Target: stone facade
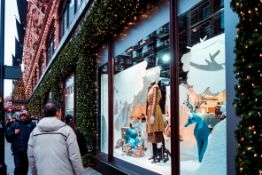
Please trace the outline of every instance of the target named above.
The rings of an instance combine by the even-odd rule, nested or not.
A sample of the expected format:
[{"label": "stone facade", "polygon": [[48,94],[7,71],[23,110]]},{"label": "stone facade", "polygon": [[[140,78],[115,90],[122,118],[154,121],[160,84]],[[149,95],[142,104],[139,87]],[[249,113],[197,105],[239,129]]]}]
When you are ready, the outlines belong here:
[{"label": "stone facade", "polygon": [[60,11],[63,1],[61,0],[41,0],[37,1],[33,0],[28,2],[28,7],[26,25],[26,29],[24,41],[23,56],[24,70],[22,76],[25,86],[25,90],[26,98],[30,98],[34,89],[41,77],[40,72],[40,67],[44,72],[47,66],[46,57],[47,44],[50,30],[50,28],[54,26],[55,30],[55,48],[57,48],[59,41],[59,15]]}]

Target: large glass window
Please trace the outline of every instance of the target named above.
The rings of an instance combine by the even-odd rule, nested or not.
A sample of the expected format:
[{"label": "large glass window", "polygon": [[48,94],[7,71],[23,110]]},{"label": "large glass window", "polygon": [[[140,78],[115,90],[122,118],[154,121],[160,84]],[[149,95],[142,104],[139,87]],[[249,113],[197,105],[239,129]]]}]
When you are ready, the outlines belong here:
[{"label": "large glass window", "polygon": [[53,26],[50,30],[49,36],[48,38],[47,47],[46,60],[46,64],[48,64],[52,57],[54,53],[55,49],[55,29]]},{"label": "large glass window", "polygon": [[[152,32],[147,36],[128,48],[122,53],[116,56],[114,60],[114,133],[114,156],[133,164],[155,172],[168,175],[171,174],[171,161],[170,152],[171,148],[170,135],[166,135],[164,131],[168,124],[170,116],[169,115],[170,74],[169,67],[170,63],[169,48],[169,23]],[[150,120],[154,117],[154,121]]]},{"label": "large glass window", "polygon": [[74,87],[75,89],[74,81],[75,77],[73,73],[72,75],[71,75],[65,80],[64,97],[65,111],[65,115],[70,115],[74,116],[74,104],[75,98]]},{"label": "large glass window", "polygon": [[225,45],[223,5],[223,0],[203,0],[197,5],[179,16],[179,53],[181,64],[180,63],[179,104],[180,130],[180,166],[182,175],[196,175],[205,174],[220,175],[226,175],[226,99],[225,72]]}]

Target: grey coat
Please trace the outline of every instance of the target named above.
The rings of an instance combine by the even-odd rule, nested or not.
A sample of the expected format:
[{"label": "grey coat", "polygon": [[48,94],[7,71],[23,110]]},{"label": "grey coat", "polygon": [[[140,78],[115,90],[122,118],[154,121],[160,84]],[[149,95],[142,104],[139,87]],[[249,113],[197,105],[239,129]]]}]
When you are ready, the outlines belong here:
[{"label": "grey coat", "polygon": [[82,164],[80,153],[75,134],[71,127],[70,127],[60,120],[55,117],[47,117],[42,119],[41,119],[36,128],[32,132],[29,139],[28,144],[28,154],[29,164],[32,171],[32,175],[80,175],[84,171]]}]

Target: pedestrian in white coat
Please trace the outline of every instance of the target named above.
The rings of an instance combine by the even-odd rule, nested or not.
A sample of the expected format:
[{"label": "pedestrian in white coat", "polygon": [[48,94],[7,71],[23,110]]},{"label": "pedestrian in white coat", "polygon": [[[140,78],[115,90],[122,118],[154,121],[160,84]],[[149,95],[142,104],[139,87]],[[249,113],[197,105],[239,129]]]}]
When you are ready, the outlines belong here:
[{"label": "pedestrian in white coat", "polygon": [[46,116],[40,120],[36,128],[32,132],[28,144],[28,154],[29,164],[33,175],[78,175],[82,174],[84,170],[82,164],[80,153],[77,141],[76,136],[72,128],[61,121],[61,108],[59,104],[55,101],[49,101],[46,105],[44,111]]}]

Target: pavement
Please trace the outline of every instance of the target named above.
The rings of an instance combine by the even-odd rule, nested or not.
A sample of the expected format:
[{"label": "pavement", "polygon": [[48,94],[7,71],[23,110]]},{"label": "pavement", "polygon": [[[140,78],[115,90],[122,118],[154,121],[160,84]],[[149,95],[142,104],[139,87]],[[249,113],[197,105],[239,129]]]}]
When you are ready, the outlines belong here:
[{"label": "pavement", "polygon": [[[11,144],[6,141],[5,142],[5,161],[7,168],[7,175],[14,175],[14,165],[13,156],[11,150]],[[90,167],[87,167],[85,173],[82,175],[102,175],[102,174],[95,170]],[[31,171],[29,168],[28,175],[31,175]]]},{"label": "pavement", "polygon": [[[14,173],[14,163],[13,156],[11,150],[11,144],[5,140],[5,161],[7,168],[7,175],[13,175]],[[31,175],[31,173],[27,174],[30,175]]]}]

